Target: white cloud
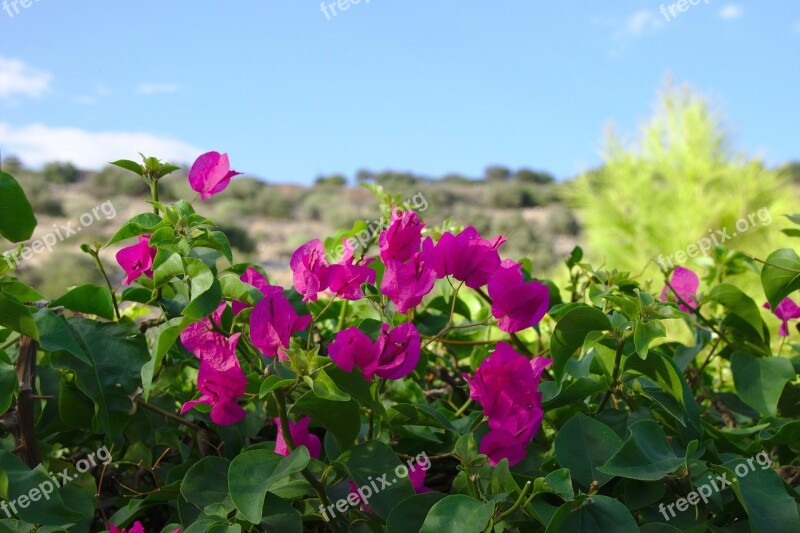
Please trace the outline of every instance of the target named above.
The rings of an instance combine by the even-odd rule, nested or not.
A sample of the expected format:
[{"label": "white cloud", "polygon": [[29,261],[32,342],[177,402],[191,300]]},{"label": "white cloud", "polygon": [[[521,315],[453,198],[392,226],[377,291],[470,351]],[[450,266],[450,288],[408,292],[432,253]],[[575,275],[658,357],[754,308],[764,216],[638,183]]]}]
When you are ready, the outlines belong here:
[{"label": "white cloud", "polygon": [[625,22],[625,33],[631,36],[638,37],[649,31],[654,30],[662,25],[661,21],[653,12],[642,10],[631,15]]},{"label": "white cloud", "polygon": [[52,77],[50,73],[38,70],[27,65],[21,61],[0,56],[0,98],[6,98],[18,95],[29,97],[40,97],[49,87]]},{"label": "white cloud", "polygon": [[728,4],[723,7],[719,12],[719,16],[723,19],[739,19],[742,15],[742,9],[738,5],[732,4]]},{"label": "white cloud", "polygon": [[16,128],[6,123],[0,123],[0,144],[3,148],[3,153],[17,155],[25,164],[36,167],[51,161],[60,161],[71,162],[80,168],[97,170],[111,161],[123,158],[134,159],[138,157],[138,152],[174,163],[189,162],[194,160],[203,150],[179,140],[143,132],[128,132],[116,131],[94,132],[74,128],[58,127],[51,127],[41,124],[33,124]]},{"label": "white cloud", "polygon": [[135,88],[135,92],[138,94],[147,96],[159,94],[170,94],[178,92],[180,88],[178,84],[174,83],[142,83]]}]

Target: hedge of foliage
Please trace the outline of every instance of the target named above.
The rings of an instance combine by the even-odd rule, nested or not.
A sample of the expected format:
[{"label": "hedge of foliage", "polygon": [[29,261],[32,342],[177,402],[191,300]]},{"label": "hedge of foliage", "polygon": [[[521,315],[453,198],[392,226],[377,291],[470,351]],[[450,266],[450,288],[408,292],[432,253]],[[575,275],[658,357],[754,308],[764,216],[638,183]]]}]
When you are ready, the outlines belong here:
[{"label": "hedge of foliage", "polygon": [[[428,227],[406,202],[377,190],[386,225],[362,224],[301,246],[292,257],[293,288],[275,286],[260,265],[235,263],[227,236],[192,205],[223,191],[235,174],[223,153],[201,155],[188,174],[200,201],[159,203],[158,181],[176,169],[153,158],[115,163],[141,177],[151,189],[153,199],[107,243],[83,244],[107,283],[80,285],[51,302],[13,277],[13,267],[28,251],[19,247],[0,267],[0,531],[277,531],[395,531],[399,532],[564,531],[798,531],[800,464],[800,345],[796,343],[800,260],[794,249],[780,249],[762,259],[735,252],[712,255],[726,266],[699,273],[679,266],[656,282],[586,264],[578,247],[564,260],[570,281],[564,288],[537,277],[528,260],[503,259],[503,236],[487,238],[471,227]],[[11,174],[0,173],[0,236],[14,244],[29,240],[37,223],[23,192]],[[763,294],[745,294],[724,275],[744,268],[760,276]],[[101,258],[119,247],[116,273],[107,273]],[[124,272],[121,287],[109,281]]]}]

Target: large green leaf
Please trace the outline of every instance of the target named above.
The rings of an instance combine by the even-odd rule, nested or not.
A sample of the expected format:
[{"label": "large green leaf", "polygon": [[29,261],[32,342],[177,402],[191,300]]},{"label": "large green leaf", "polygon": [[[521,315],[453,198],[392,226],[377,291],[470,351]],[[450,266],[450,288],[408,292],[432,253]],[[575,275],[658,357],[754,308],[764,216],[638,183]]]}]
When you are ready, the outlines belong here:
[{"label": "large green leaf", "polygon": [[115,319],[115,313],[112,299],[108,288],[101,286],[90,284],[85,284],[80,286],[73,288],[64,295],[55,300],[51,304],[52,307],[62,306],[70,310],[82,313],[95,315],[110,320]]},{"label": "large green leaf", "polygon": [[235,508],[230,497],[228,485],[229,461],[218,457],[210,456],[202,459],[193,465],[187,472],[181,484],[180,491],[185,499],[201,510],[205,509],[210,506],[220,506],[229,512]]},{"label": "large green leaf", "polygon": [[31,237],[36,226],[37,222],[30,205],[22,189],[14,177],[7,173],[0,171],[0,235],[13,243],[24,241]]},{"label": "large green leaf", "polygon": [[647,481],[652,481],[660,479],[673,472],[684,462],[684,458],[675,455],[660,424],[656,420],[647,419],[636,422],[629,427],[630,435],[616,453],[602,466],[597,469],[609,475]]},{"label": "large green leaf", "polygon": [[92,364],[90,360],[80,344],[78,335],[64,317],[55,313],[50,309],[44,308],[37,311],[33,316],[34,320],[38,327],[40,334],[39,342],[42,349],[50,352],[64,350],[73,355],[88,365]]},{"label": "large green leaf", "polygon": [[[769,464],[763,466],[756,461],[752,461],[752,467],[744,460],[740,460],[733,463],[727,463],[723,466],[733,472],[734,476],[729,476],[728,480],[734,477],[738,482],[733,484],[734,491],[750,517],[750,525],[754,533],[767,533],[787,531],[797,531],[796,526],[800,524],[797,505],[794,498],[787,493],[782,479]],[[766,452],[760,452],[761,457],[767,458]]]},{"label": "large green leaf", "polygon": [[448,495],[436,492],[428,492],[413,496],[405,500],[392,510],[387,519],[386,524],[386,529],[387,533],[404,533],[414,531],[420,531],[430,510],[434,505]]},{"label": "large green leaf", "polygon": [[183,311],[184,316],[190,317],[198,320],[207,316],[217,309],[222,299],[222,291],[220,283],[213,273],[203,262],[198,259],[190,258],[184,258],[191,288],[191,295],[190,302]]},{"label": "large green leaf", "polygon": [[768,256],[761,273],[761,282],[768,301],[774,310],[785,297],[800,289],[800,258],[793,249],[779,249]]},{"label": "large green leaf", "polygon": [[4,293],[0,292],[0,325],[37,340],[39,339],[38,329],[29,309],[15,297]]},{"label": "large green leaf", "polygon": [[[29,499],[28,505],[24,508],[17,504],[18,515],[21,519],[44,525],[61,525],[73,523],[82,518],[81,514],[74,511],[65,505],[60,494],[42,464],[31,470],[15,456],[6,450],[0,450],[0,471],[8,478],[8,500],[19,502],[19,498],[24,497]],[[34,501],[30,500],[34,490],[38,492],[38,500]],[[49,498],[43,498],[44,492],[49,492]]]},{"label": "large green leaf", "polygon": [[639,533],[639,528],[636,522],[624,505],[615,499],[601,495],[582,495],[572,501],[564,503],[555,514],[548,525],[545,533],[605,533],[609,532],[620,533]]},{"label": "large green leaf", "polygon": [[239,455],[231,462],[228,474],[228,482],[231,499],[236,507],[249,522],[256,524],[262,521],[265,497],[273,484],[286,478],[292,474],[299,472],[307,466],[310,460],[308,449],[304,446],[299,446],[288,457],[282,457],[270,451],[261,449],[248,451]]},{"label": "large green leaf", "polygon": [[736,390],[743,401],[765,416],[776,416],[778,403],[784,386],[796,376],[793,366],[789,360],[779,357],[760,358],[743,352],[735,352],[731,358],[731,369]]},{"label": "large green leaf", "polygon": [[135,216],[128,221],[110,240],[105,246],[109,246],[121,241],[144,234],[151,233],[156,226],[162,222],[161,217],[153,213],[143,213]]},{"label": "large green leaf", "polygon": [[336,462],[345,468],[353,482],[360,488],[371,487],[373,482],[379,490],[367,497],[370,507],[380,516],[385,519],[389,514],[400,502],[414,495],[414,491],[407,477],[399,477],[396,471],[401,464],[394,452],[385,444],[379,441],[372,440],[353,447],[338,458]]},{"label": "large green leaf", "polygon": [[447,496],[433,505],[419,531],[421,533],[480,533],[485,529],[495,509],[494,502],[485,502],[460,494]]},{"label": "large green leaf", "polygon": [[160,366],[163,358],[179,337],[181,332],[194,321],[187,317],[176,317],[159,326],[155,333],[155,336],[150,348],[150,359],[142,368],[143,397],[148,398],[152,384],[153,376]]},{"label": "large green leaf", "polygon": [[55,352],[50,359],[54,367],[74,371],[76,383],[80,390],[95,403],[95,414],[92,421],[92,430],[98,433],[119,434],[128,423],[133,406],[131,397],[141,385],[141,367],[148,359],[146,342],[135,327],[114,323],[104,323],[76,318],[72,318],[67,321],[73,330],[84,352],[91,364],[87,364],[67,351]]},{"label": "large green leaf", "polygon": [[556,325],[552,335],[550,348],[554,361],[553,370],[557,380],[562,380],[565,366],[576,350],[582,346],[587,335],[593,331],[605,331],[611,329],[611,324],[607,316],[597,308],[586,306],[580,306],[573,308],[563,315]]},{"label": "large green leaf", "polygon": [[[727,308],[729,312],[737,316],[746,324],[752,328],[753,332],[763,340],[765,328],[758,306],[751,298],[735,286],[728,284],[720,284],[713,288],[709,295],[709,299],[717,302]],[[731,322],[730,318],[726,317],[726,322]]]},{"label": "large green leaf", "polygon": [[291,407],[292,414],[299,415],[309,415],[313,421],[320,424],[333,434],[338,447],[343,451],[352,446],[360,431],[361,425],[358,405],[354,400],[342,401],[333,401],[319,398],[312,390],[299,398]]},{"label": "large green leaf", "polygon": [[576,414],[567,421],[558,433],[555,440],[555,452],[559,465],[570,470],[572,477],[587,489],[596,480],[600,487],[614,477],[597,470],[597,467],[605,463],[620,447],[623,441],[611,428],[599,421],[581,414]]}]

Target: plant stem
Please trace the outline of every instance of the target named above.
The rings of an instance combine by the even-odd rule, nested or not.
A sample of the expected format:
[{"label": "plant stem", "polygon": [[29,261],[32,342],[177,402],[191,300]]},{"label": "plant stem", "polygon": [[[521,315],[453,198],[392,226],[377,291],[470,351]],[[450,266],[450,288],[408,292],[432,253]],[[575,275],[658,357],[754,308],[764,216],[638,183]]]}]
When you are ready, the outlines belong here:
[{"label": "plant stem", "polygon": [[[159,202],[159,198],[158,179],[151,179],[150,183],[152,200],[155,202]],[[155,206],[153,208],[154,214],[159,215],[159,209]]]},{"label": "plant stem", "polygon": [[[277,403],[282,436],[290,452],[293,452],[296,448],[290,429],[285,395],[283,391],[274,391],[273,396]],[[309,483],[315,492],[323,507],[329,506],[329,501],[325,492],[325,487],[306,467],[301,472],[304,477]],[[332,520],[325,523],[335,532],[338,533],[338,528]]]},{"label": "plant stem", "polygon": [[17,335],[17,337],[7,342],[1,346],[0,345],[0,350],[4,350],[19,341],[21,337]]},{"label": "plant stem", "polygon": [[496,517],[495,522],[499,522],[519,509],[522,505],[526,497],[532,486],[531,481],[527,481],[515,503],[507,510]]},{"label": "plant stem", "polygon": [[111,297],[116,317],[118,321],[122,318],[118,307],[118,303],[116,297],[115,291],[112,285],[100,260],[99,255],[97,251],[94,250],[89,253],[93,258],[97,267],[103,278],[110,292]]},{"label": "plant stem", "polygon": [[594,414],[596,415],[601,412],[609,400],[613,390],[617,386],[619,377],[621,359],[624,343],[621,339],[618,339],[616,345],[615,361],[612,376],[612,380],[610,388],[606,392],[603,397],[600,404]]},{"label": "plant stem", "polygon": [[343,329],[346,319],[346,315],[348,307],[349,300],[343,300],[341,309],[337,325],[337,331],[341,331]]},{"label": "plant stem", "polygon": [[136,403],[153,412],[186,426],[198,432],[203,431],[203,428],[189,421],[184,419],[179,416],[148,403],[140,397],[136,397]]}]

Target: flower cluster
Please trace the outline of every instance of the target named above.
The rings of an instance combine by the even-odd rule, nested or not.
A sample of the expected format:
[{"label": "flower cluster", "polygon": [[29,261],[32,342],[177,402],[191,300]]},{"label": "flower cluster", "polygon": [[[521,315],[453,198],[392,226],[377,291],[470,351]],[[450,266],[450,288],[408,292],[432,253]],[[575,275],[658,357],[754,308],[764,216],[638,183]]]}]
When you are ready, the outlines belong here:
[{"label": "flower cluster", "polygon": [[[395,314],[372,337],[355,326],[336,332],[326,351],[333,363],[348,373],[358,369],[365,379],[399,380],[411,374],[419,364],[423,345],[411,312],[433,291],[438,279],[461,281],[457,288],[451,281],[455,298],[462,285],[477,291],[491,303],[491,312],[500,331],[512,334],[537,325],[549,309],[549,288],[538,281],[527,280],[521,263],[501,259],[499,249],[507,238],[501,235],[486,240],[470,225],[458,234],[446,232],[437,240],[424,235],[424,225],[415,211],[393,208],[389,225],[378,237],[379,256],[384,269],[374,267],[375,258],[357,257],[351,241],[343,238],[345,252],[338,263],[329,264],[323,242],[317,238],[300,246],[290,257],[294,288],[305,302],[315,302],[325,290],[334,298],[350,301],[365,299],[364,286],[378,284],[378,273],[383,271],[377,290],[392,303]],[[197,385],[201,396],[184,404],[181,414],[201,403],[211,406],[211,420],[218,424],[233,424],[242,420],[246,412],[238,403],[248,383],[236,354],[240,339],[266,357],[287,360],[292,336],[309,328],[313,317],[297,311],[281,287],[272,285],[262,273],[250,266],[239,279],[261,292],[254,304],[233,300],[229,306],[225,300],[213,314],[187,327],[180,335],[181,343],[200,360]],[[483,405],[491,429],[480,445],[493,464],[505,457],[513,464],[524,458],[525,448],[540,426],[542,415],[538,382],[549,360],[541,358],[527,359],[502,342],[469,380],[472,397]],[[237,172],[231,171],[227,155],[212,151],[199,157],[189,172],[190,185],[204,200],[222,191]],[[150,235],[142,235],[136,244],[120,251],[116,258],[126,273],[128,285],[143,275],[152,277],[156,249],[149,244]],[[289,425],[293,444],[306,447],[315,458],[321,451],[320,439],[308,431],[311,420],[307,417]],[[288,455],[288,447],[280,423],[275,452]],[[234,317],[233,326],[223,330],[222,323],[224,313]]]},{"label": "flower cluster", "polygon": [[510,345],[499,341],[496,349],[480,366],[472,378],[465,374],[465,378],[469,384],[471,397],[483,406],[484,413],[489,419],[490,432],[481,440],[480,451],[488,456],[492,465],[507,457],[510,466],[519,463],[525,456],[525,448],[535,435],[541,424],[543,413],[538,385],[544,369],[552,363],[551,359],[539,357],[530,360],[516,352]]}]

